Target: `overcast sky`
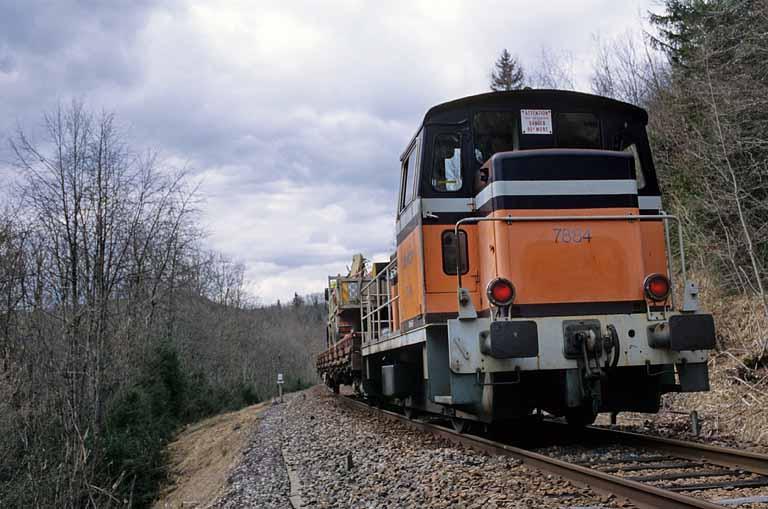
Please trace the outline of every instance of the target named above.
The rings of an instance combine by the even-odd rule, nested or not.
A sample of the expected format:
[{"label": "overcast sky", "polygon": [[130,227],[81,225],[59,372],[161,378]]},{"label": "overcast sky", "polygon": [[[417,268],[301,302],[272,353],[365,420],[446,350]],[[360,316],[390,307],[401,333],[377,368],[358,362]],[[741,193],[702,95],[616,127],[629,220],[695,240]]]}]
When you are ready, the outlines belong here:
[{"label": "overcast sky", "polygon": [[[577,81],[586,89],[595,47],[593,36],[609,39],[637,26],[655,0],[375,1],[116,1],[0,0],[0,161],[8,159],[7,140],[17,123],[32,132],[39,125],[42,112],[73,98],[83,99],[90,109],[114,111],[127,126],[134,145],[158,149],[168,165],[187,166],[202,183],[203,211],[210,246],[246,263],[253,293],[264,303],[322,290],[327,274],[343,272],[356,251],[380,260],[394,249],[394,202],[400,153],[430,105],[487,90],[489,70],[500,49],[505,47],[532,71],[543,48],[572,53]],[[12,177],[7,165],[0,164],[0,184]]]}]

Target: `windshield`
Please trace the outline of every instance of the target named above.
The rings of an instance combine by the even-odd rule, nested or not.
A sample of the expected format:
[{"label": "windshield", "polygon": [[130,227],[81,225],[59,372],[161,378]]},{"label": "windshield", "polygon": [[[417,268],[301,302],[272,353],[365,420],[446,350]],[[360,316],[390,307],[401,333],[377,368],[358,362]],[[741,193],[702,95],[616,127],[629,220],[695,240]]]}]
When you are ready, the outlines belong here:
[{"label": "windshield", "polygon": [[600,123],[598,117],[591,113],[559,113],[556,118],[557,147],[562,148],[571,148],[598,149],[602,148],[600,128]]},{"label": "windshield", "polygon": [[492,112],[479,112],[474,115],[473,123],[474,139],[474,156],[477,163],[481,164],[488,160],[494,153],[514,150],[514,144],[516,124],[515,120],[518,112]]},{"label": "windshield", "polygon": [[[601,149],[600,121],[594,113],[571,113],[565,112],[555,114],[555,129],[556,139],[551,135],[530,135],[519,142],[519,148],[586,148]],[[517,119],[519,111],[487,111],[475,113],[473,120],[474,144],[474,157],[477,163],[482,164],[486,161],[495,153],[514,150],[517,133]],[[531,139],[537,140],[532,146]]]}]

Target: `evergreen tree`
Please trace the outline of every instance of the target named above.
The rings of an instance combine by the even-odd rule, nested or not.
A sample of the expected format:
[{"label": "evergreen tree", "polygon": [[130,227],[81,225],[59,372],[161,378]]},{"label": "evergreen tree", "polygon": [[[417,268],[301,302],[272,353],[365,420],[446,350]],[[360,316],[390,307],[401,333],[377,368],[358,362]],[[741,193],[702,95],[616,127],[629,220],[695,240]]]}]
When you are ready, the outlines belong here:
[{"label": "evergreen tree", "polygon": [[524,74],[523,69],[516,58],[512,57],[507,49],[503,49],[499,57],[494,64],[495,69],[492,71],[491,76],[490,88],[494,91],[505,91],[521,89],[524,85]]},{"label": "evergreen tree", "polygon": [[[716,63],[727,61],[734,57],[733,53],[743,45],[739,32],[732,29],[747,19],[756,17],[754,0],[666,0],[664,14],[651,14],[650,21],[657,28],[658,36],[650,39],[658,49],[664,51],[677,70],[685,69],[695,64],[703,45],[713,51],[709,58],[714,58]],[[718,38],[711,37],[714,33],[718,34]]]}]

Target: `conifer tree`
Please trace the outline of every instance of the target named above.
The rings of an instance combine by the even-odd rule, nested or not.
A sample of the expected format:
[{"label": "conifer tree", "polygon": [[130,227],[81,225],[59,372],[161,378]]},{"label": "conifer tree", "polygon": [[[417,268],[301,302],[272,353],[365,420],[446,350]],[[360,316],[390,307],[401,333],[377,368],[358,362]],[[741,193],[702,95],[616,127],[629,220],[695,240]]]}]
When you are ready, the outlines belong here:
[{"label": "conifer tree", "polygon": [[[650,13],[650,20],[658,32],[658,36],[651,38],[651,42],[659,49],[666,53],[676,70],[683,70],[695,61],[698,53],[703,45],[713,46],[715,57],[725,56],[731,59],[733,48],[738,47],[739,40],[736,36],[733,41],[723,41],[721,45],[712,40],[711,34],[717,31],[722,32],[724,27],[733,27],[751,16],[755,17],[754,0],[665,0],[666,11],[662,14]],[[727,31],[727,35],[735,35]]]},{"label": "conifer tree", "polygon": [[517,60],[517,59],[511,56],[507,49],[503,49],[499,57],[494,64],[494,69],[491,73],[490,89],[494,91],[505,91],[521,89],[524,85],[524,72],[522,67]]}]

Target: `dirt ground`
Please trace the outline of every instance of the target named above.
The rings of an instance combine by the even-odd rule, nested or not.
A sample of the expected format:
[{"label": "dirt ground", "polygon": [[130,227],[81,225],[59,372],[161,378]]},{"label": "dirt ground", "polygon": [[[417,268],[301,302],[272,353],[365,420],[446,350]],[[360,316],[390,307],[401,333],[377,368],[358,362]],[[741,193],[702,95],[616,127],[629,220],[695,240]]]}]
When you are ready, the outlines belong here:
[{"label": "dirt ground", "polygon": [[184,429],[169,446],[171,484],[163,489],[158,499],[153,506],[156,509],[200,508],[209,507],[221,494],[229,474],[241,457],[241,453],[251,432],[259,419],[259,415],[269,403],[260,403],[235,412],[219,415],[191,425]]}]

